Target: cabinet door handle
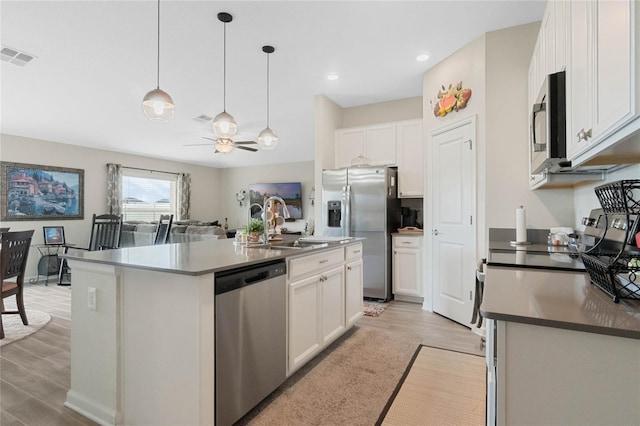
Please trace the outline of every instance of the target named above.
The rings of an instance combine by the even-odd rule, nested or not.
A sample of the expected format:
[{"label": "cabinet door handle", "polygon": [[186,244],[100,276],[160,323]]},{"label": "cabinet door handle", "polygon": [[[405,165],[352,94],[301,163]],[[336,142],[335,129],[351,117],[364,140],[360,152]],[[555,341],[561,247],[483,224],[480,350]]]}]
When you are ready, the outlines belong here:
[{"label": "cabinet door handle", "polygon": [[324,260],[320,260],[319,263],[322,264],[327,263],[328,261],[328,259],[322,259]]},{"label": "cabinet door handle", "polygon": [[592,129],[590,129],[584,132],[584,139],[587,140],[587,139],[592,137]]},{"label": "cabinet door handle", "polygon": [[397,254],[397,251],[394,251],[394,254]]},{"label": "cabinet door handle", "polygon": [[347,268],[348,271],[351,271],[352,269],[349,265]]},{"label": "cabinet door handle", "polygon": [[404,241],[404,242],[401,243],[403,244],[412,244],[412,243],[408,241]]},{"label": "cabinet door handle", "polygon": [[361,252],[360,250],[357,250],[352,252],[355,254],[357,254]]}]

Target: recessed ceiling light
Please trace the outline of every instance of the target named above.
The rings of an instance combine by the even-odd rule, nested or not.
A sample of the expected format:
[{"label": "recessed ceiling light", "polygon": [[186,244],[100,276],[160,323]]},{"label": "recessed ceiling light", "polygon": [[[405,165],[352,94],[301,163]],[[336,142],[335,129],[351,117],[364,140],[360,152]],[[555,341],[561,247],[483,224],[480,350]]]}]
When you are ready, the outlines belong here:
[{"label": "recessed ceiling light", "polygon": [[337,74],[328,74],[327,77],[327,79],[333,81],[338,79],[339,78]]},{"label": "recessed ceiling light", "polygon": [[418,61],[424,61],[428,60],[430,56],[427,54],[421,54],[416,57],[417,62]]}]

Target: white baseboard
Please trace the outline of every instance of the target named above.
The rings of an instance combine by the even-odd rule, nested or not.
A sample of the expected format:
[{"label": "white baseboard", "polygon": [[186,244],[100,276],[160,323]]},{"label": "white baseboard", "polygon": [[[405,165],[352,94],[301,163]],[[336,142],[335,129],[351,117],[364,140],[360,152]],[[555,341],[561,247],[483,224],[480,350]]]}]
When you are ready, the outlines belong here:
[{"label": "white baseboard", "polygon": [[74,391],[70,390],[67,394],[67,399],[63,405],[94,421],[101,425],[107,426],[122,425],[122,414],[115,411]]}]

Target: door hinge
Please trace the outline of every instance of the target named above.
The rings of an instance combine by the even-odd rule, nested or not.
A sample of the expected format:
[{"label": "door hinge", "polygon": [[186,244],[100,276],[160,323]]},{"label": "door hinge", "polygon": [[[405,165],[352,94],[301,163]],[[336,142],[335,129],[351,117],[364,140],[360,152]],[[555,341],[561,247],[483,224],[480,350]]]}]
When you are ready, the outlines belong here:
[{"label": "door hinge", "polygon": [[470,216],[470,225],[473,225],[473,216]]},{"label": "door hinge", "polygon": [[472,140],[470,139],[462,143],[469,143],[469,149],[472,150]]},{"label": "door hinge", "polygon": [[471,291],[469,292],[470,298],[470,300],[473,300],[473,295],[472,297],[473,291]]}]

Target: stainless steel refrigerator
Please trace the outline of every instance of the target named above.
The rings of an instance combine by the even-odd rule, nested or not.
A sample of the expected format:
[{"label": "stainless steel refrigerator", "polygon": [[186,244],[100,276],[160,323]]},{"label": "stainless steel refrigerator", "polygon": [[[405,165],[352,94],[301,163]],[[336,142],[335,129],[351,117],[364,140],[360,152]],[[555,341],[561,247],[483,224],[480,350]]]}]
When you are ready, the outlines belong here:
[{"label": "stainless steel refrigerator", "polygon": [[356,167],[323,171],[322,198],[322,236],[349,236],[366,238],[363,242],[364,282],[364,298],[389,301],[392,297],[391,284],[391,232],[396,232],[400,218],[400,202],[397,198],[397,171],[380,165],[379,167]]}]

